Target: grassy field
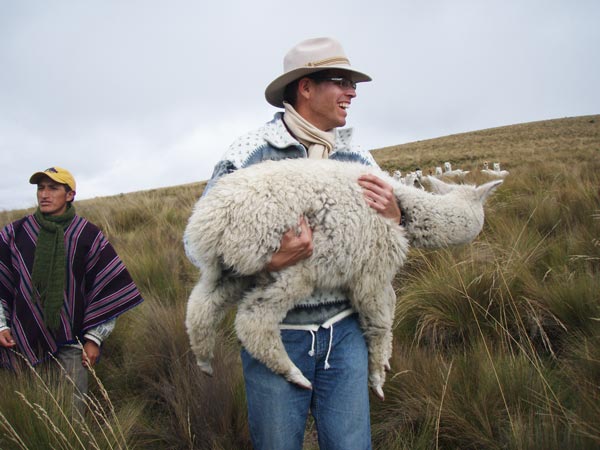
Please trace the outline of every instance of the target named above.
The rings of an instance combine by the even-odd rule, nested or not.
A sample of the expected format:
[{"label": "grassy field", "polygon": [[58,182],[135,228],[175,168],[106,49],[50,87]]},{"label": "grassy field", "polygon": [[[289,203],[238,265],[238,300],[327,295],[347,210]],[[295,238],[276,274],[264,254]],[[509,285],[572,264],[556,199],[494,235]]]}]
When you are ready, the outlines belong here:
[{"label": "grassy field", "polygon": [[[530,123],[473,132],[375,150],[373,154],[384,170],[406,172],[419,167],[426,173],[449,160],[455,167],[471,171],[464,182],[480,184],[488,179],[480,173],[483,161],[500,162],[511,174],[486,205],[486,223],[480,237],[471,245],[435,251],[411,250],[409,262],[395,280],[397,299],[394,353],[384,403],[372,398],[373,445],[375,449],[564,449],[600,449],[600,115]],[[203,188],[203,182],[187,185],[76,202],[77,211],[101,227],[118,250],[147,301],[118,320],[116,330],[105,344],[89,403],[88,420],[71,420],[64,393],[47,380],[47,374],[27,373],[19,377],[0,372],[0,449],[90,448],[201,449],[251,449],[247,430],[244,393],[237,342],[232,332],[232,314],[222,323],[214,379],[204,377],[195,366],[183,324],[186,299],[199,274],[182,253],[181,236],[190,211]],[[0,226],[21,217],[26,211],[0,212]],[[305,449],[315,449],[313,425],[309,420]]]}]

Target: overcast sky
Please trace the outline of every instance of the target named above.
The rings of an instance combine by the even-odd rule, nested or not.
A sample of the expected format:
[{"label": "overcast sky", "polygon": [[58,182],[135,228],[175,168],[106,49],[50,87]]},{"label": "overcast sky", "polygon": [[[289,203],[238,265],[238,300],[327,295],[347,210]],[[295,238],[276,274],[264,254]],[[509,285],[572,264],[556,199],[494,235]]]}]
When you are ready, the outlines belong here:
[{"label": "overcast sky", "polygon": [[77,180],[77,199],[183,184],[208,179],[216,162],[236,136],[264,124],[277,110],[264,101],[264,87],[282,72],[282,57],[295,43],[310,37],[331,36],[341,41],[354,67],[373,76],[374,82],[360,84],[349,112],[348,126],[355,127],[355,139],[362,147],[370,149],[492,127],[532,121],[600,113],[600,0],[349,0],[287,1],[247,0],[225,1],[159,0],[0,0],[0,149],[2,160],[0,183],[0,210],[35,206],[35,188],[27,183],[31,173],[55,165],[69,168]]}]

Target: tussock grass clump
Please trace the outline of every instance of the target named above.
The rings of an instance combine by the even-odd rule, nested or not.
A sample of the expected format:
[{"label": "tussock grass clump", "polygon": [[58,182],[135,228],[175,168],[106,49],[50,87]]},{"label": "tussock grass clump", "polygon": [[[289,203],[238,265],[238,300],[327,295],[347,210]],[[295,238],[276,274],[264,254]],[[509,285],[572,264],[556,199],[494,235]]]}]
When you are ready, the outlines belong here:
[{"label": "tussock grass clump", "polygon": [[[132,433],[136,423],[140,419],[142,409],[139,401],[133,401],[118,408],[113,405],[104,386],[93,370],[90,373],[91,383],[95,382],[90,392],[84,395],[76,389],[72,380],[60,367],[50,362],[34,369],[24,362],[17,373],[7,372],[0,372],[0,382],[5,394],[2,399],[0,413],[0,449],[49,449],[53,448],[70,449],[128,449],[134,447],[136,439]],[[74,395],[83,395],[82,409],[74,407]]]},{"label": "tussock grass clump", "polygon": [[[530,144],[541,141],[549,148],[542,156],[534,146],[514,157],[515,167],[508,166],[510,159],[498,157],[512,173],[486,206],[486,223],[482,233],[473,245],[439,251],[413,251],[411,260],[395,281],[398,298],[395,357],[392,365],[397,372],[390,381],[385,405],[373,404],[374,438],[376,448],[439,448],[514,449],[563,448],[591,449],[600,446],[599,360],[597,353],[600,308],[599,221],[600,189],[600,130],[595,122],[572,121],[569,129],[595,129],[576,149],[567,138],[544,140],[538,126],[531,128]],[[473,174],[471,181],[482,182],[481,174]],[[493,140],[494,130],[489,130],[487,138]],[[578,133],[568,132],[564,136],[574,136]]]},{"label": "tussock grass clump", "polygon": [[583,405],[573,403],[573,391],[564,388],[570,384],[566,375],[554,369],[554,363],[531,359],[523,353],[509,353],[482,341],[467,351],[446,351],[443,355],[421,347],[407,347],[395,353],[393,365],[402,367],[401,371],[393,375],[388,383],[386,403],[373,404],[373,430],[374,448],[399,449],[469,448],[476,449],[524,449],[555,448],[558,442],[566,448],[597,448],[597,428],[593,420],[598,412],[597,395]]},{"label": "tussock grass clump", "polygon": [[146,408],[149,413],[148,422],[139,427],[139,432],[148,446],[153,442],[161,442],[169,448],[228,449],[249,448],[246,424],[246,411],[241,370],[237,361],[238,345],[230,330],[223,330],[224,336],[218,342],[226,342],[217,348],[215,358],[215,377],[208,377],[201,372],[189,347],[189,340],[183,326],[185,303],[171,304],[155,299],[150,299],[132,320],[132,333],[123,350],[128,357],[120,367],[115,367],[110,376],[116,380],[124,376],[131,380],[128,390],[121,395],[131,395],[133,391],[147,400]]}]

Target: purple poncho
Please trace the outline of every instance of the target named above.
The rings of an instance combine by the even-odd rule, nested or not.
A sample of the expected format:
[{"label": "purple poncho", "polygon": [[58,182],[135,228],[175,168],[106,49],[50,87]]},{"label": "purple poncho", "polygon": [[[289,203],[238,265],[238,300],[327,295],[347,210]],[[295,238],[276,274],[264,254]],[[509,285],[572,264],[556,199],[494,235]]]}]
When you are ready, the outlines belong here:
[{"label": "purple poncho", "polygon": [[[16,350],[21,352],[33,366],[48,357],[48,353],[55,353],[62,345],[75,342],[78,338],[83,341],[83,334],[88,330],[120,315],[143,301],[141,296],[129,273],[109,242],[95,225],[76,215],[64,234],[67,263],[64,304],[61,314],[61,323],[56,333],[51,333],[44,324],[42,307],[36,302],[32,293],[31,273],[33,266],[37,238],[40,227],[32,214],[6,226],[0,233],[0,300],[13,336],[17,344]],[[0,347],[0,366],[9,367],[14,356],[10,350]]]}]

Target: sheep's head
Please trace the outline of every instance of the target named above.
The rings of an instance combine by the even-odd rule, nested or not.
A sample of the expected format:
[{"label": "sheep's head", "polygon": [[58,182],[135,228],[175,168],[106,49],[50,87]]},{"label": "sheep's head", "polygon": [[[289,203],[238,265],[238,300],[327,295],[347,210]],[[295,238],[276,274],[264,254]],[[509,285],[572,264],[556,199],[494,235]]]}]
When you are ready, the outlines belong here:
[{"label": "sheep's head", "polygon": [[415,189],[394,189],[406,221],[405,229],[411,245],[428,248],[436,248],[469,243],[480,233],[484,222],[484,204],[487,199],[502,182],[502,180],[495,180],[484,184],[480,186],[446,183],[434,177],[427,177],[428,184],[433,192],[429,193]]},{"label": "sheep's head", "polygon": [[448,194],[455,191],[456,193],[461,192],[460,196],[466,200],[477,201],[484,204],[487,199],[498,187],[504,180],[494,180],[477,187],[473,185],[447,183],[429,175],[426,179],[432,193],[443,195]]}]

